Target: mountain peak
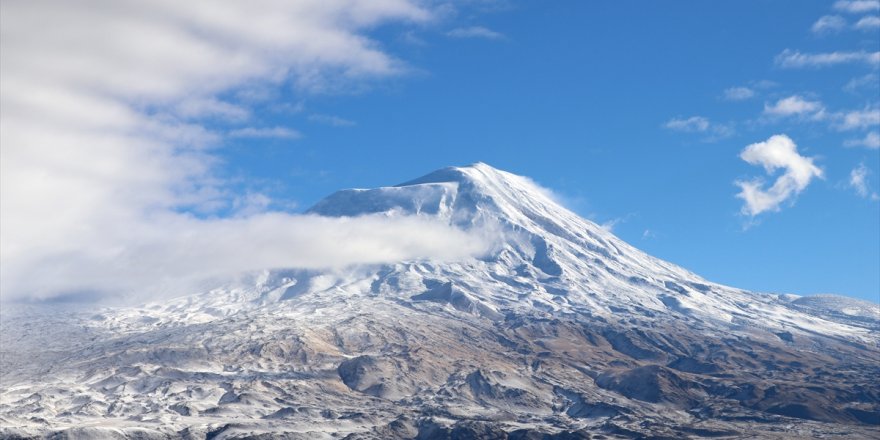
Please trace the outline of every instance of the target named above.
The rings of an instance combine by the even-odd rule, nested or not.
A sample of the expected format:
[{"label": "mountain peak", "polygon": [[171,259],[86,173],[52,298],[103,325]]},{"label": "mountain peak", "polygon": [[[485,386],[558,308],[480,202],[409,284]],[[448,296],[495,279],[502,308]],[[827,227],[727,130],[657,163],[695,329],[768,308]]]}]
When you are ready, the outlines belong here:
[{"label": "mountain peak", "polygon": [[541,207],[558,213],[566,210],[554,201],[549,191],[536,184],[528,178],[500,170],[481,161],[467,166],[447,167],[429,173],[423,176],[394,186],[369,189],[350,189],[339,191],[317,203],[307,213],[329,216],[353,216],[369,214],[398,212],[404,214],[432,215],[437,214],[445,215],[456,223],[470,223],[470,214],[482,210],[492,211],[502,217],[518,217],[525,210]]},{"label": "mountain peak", "polygon": [[[614,280],[628,286],[633,283],[654,283],[661,286],[665,280],[677,286],[687,282],[700,282],[700,278],[676,266],[653,258],[625,243],[606,230],[568,210],[553,199],[552,194],[529,179],[478,162],[469,166],[444,168],[396,186],[370,189],[350,189],[337,192],[316,204],[308,213],[326,216],[355,216],[371,214],[428,216],[460,228],[502,236],[501,243],[486,259],[497,262],[514,272],[526,267],[548,276],[582,280],[584,287],[600,279]],[[648,276],[661,275],[662,280],[648,281]],[[604,268],[598,273],[596,267]]]},{"label": "mountain peak", "polygon": [[492,181],[497,182],[501,182],[515,180],[528,180],[523,177],[498,169],[483,162],[477,162],[472,164],[464,166],[453,166],[442,168],[415,179],[394,186],[400,187],[432,183],[441,183],[488,182]]}]

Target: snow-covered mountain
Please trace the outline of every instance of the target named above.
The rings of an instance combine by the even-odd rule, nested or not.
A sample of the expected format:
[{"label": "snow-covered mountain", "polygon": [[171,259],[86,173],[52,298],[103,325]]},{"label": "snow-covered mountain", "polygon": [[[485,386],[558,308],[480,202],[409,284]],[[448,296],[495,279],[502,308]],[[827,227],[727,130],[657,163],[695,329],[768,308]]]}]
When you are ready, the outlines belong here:
[{"label": "snow-covered mountain", "polygon": [[0,435],[25,437],[59,432],[87,437],[292,438],[569,438],[702,437],[773,436],[870,438],[880,434],[880,307],[844,297],[759,294],[715,284],[671,263],[651,257],[568,210],[530,180],[479,163],[468,167],[446,168],[394,187],[339,191],[315,205],[308,213],[321,216],[412,215],[431,217],[491,239],[495,246],[482,257],[456,262],[414,261],[330,271],[275,269],[253,274],[212,290],[156,304],[76,313],[37,311],[6,312],[0,324]]}]

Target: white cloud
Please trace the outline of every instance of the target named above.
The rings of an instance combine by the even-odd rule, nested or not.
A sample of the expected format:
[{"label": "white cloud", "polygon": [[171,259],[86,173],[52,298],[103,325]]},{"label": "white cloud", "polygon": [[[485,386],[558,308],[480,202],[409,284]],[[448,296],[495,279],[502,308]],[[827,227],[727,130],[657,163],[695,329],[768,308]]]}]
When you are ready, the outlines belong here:
[{"label": "white cloud", "polygon": [[742,213],[753,217],[765,211],[778,211],[781,204],[800,193],[807,187],[814,177],[822,178],[823,174],[822,170],[813,163],[814,158],[805,157],[800,155],[794,142],[787,135],[774,135],[767,140],[749,145],[740,153],[740,158],[750,164],[762,166],[767,174],[772,175],[778,168],[784,171],[769,188],[765,189],[765,182],[760,178],[744,181],[740,180],[734,183],[742,189],[736,196],[746,202],[742,209]]},{"label": "white cloud", "polygon": [[787,49],[775,57],[776,64],[785,68],[818,67],[825,67],[839,64],[854,63],[865,63],[871,65],[876,65],[880,64],[880,51],[870,52],[862,51],[818,53],[812,54]]},{"label": "white cloud", "polygon": [[229,131],[229,136],[237,138],[267,138],[290,139],[297,139],[301,137],[301,133],[292,129],[284,127],[270,127],[264,128],[246,127],[244,128],[236,129]]},{"label": "white cloud", "polygon": [[500,33],[481,26],[473,26],[471,27],[465,27],[452,29],[446,33],[447,36],[455,38],[481,38],[485,39],[496,40],[504,38],[504,35]]},{"label": "white cloud", "polygon": [[338,127],[347,127],[354,126],[357,124],[354,121],[333,115],[313,114],[308,117],[308,120],[314,122],[333,126]]},{"label": "white cloud", "polygon": [[724,99],[731,101],[739,101],[746,100],[755,96],[755,92],[751,88],[745,87],[734,87],[724,90]]},{"label": "white cloud", "polygon": [[840,130],[852,130],[869,128],[880,125],[880,107],[867,107],[861,110],[856,110],[835,114],[837,121],[834,126]]},{"label": "white cloud", "polygon": [[833,8],[837,10],[844,11],[850,13],[861,13],[880,10],[880,1],[876,0],[841,0],[834,3]]},{"label": "white cloud", "polygon": [[793,95],[779,100],[773,104],[764,103],[764,114],[771,116],[801,116],[808,117],[812,119],[822,119],[825,115],[825,109],[821,102],[817,101],[811,101],[797,95]]},{"label": "white cloud", "polygon": [[851,139],[844,142],[844,146],[849,147],[863,147],[871,149],[880,149],[880,135],[877,131],[873,131],[867,133],[863,138],[857,139]]},{"label": "white cloud", "polygon": [[87,292],[106,301],[141,301],[156,298],[156,292],[166,291],[170,296],[193,292],[204,278],[233,276],[246,271],[275,268],[340,269],[350,265],[376,264],[426,258],[452,260],[479,255],[488,250],[493,238],[487,232],[465,232],[434,220],[412,216],[388,217],[379,215],[349,218],[335,218],[277,213],[264,213],[238,218],[207,220],[165,213],[150,221],[130,224],[128,231],[112,230],[102,239],[109,243],[125,243],[120,247],[94,247],[75,249],[65,253],[29,253],[4,263],[4,298],[42,300],[67,294]]},{"label": "white cloud", "polygon": [[[224,136],[294,136],[294,131],[284,128],[243,128],[224,133],[199,123],[201,118],[252,119],[243,102],[230,103],[221,98],[243,90],[265,90],[291,83],[300,93],[399,75],[407,71],[406,66],[366,35],[386,23],[423,23],[434,18],[431,11],[415,0],[380,0],[365,2],[328,0],[225,2],[208,1],[49,0],[0,2],[0,200],[0,278],[2,297],[99,285],[127,289],[129,275],[138,283],[168,273],[197,273],[213,264],[240,269],[252,264],[237,264],[250,253],[258,264],[300,264],[309,251],[326,252],[314,261],[331,264],[333,250],[310,249],[308,227],[318,227],[317,237],[381,227],[371,220],[335,231],[316,220],[303,220],[278,214],[261,214],[234,220],[196,220],[181,211],[230,207],[234,198],[213,168],[219,160],[212,149],[222,145]],[[437,236],[379,243],[391,235],[369,234],[359,244],[361,252],[341,251],[338,262],[374,261],[385,258],[447,252],[446,241],[466,247],[457,232],[434,227]],[[272,245],[272,236],[302,235],[286,240],[286,247]],[[262,260],[263,244],[278,260]],[[196,245],[227,256],[206,255]],[[379,258],[364,251],[372,242]],[[254,101],[271,96],[260,92]]]},{"label": "white cloud", "polygon": [[849,184],[857,193],[861,197],[870,199],[875,201],[880,200],[880,195],[870,189],[867,178],[870,171],[863,163],[851,171]]},{"label": "white cloud", "polygon": [[853,26],[857,29],[864,30],[872,30],[880,28],[880,16],[865,16],[858,20],[858,22]]},{"label": "white cloud", "polygon": [[843,17],[834,15],[827,15],[818,19],[811,27],[812,32],[819,34],[839,31],[843,29],[847,26],[847,22]]}]

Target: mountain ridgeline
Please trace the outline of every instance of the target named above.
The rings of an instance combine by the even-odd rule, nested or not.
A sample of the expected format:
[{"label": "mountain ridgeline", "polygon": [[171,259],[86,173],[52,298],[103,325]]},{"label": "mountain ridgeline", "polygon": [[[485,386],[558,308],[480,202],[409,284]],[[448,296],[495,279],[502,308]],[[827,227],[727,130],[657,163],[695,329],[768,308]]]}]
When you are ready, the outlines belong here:
[{"label": "mountain ridgeline", "polygon": [[0,436],[24,438],[57,434],[95,438],[492,438],[877,438],[880,430],[880,310],[875,304],[829,295],[805,297],[756,293],[716,284],[675,265],[650,256],[561,206],[531,180],[480,164],[447,168],[393,187],[342,190],[317,203],[307,213],[320,216],[419,215],[493,238],[485,255],[452,262],[426,259],[342,270],[269,269],[216,288],[161,303],[83,313],[23,313],[3,318],[0,363]]}]

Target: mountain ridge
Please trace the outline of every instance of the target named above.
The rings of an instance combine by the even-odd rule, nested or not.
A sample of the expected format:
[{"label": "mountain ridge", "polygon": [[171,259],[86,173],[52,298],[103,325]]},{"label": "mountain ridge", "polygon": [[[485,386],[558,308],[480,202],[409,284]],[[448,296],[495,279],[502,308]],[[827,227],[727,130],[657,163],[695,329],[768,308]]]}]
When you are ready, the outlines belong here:
[{"label": "mountain ridge", "polygon": [[0,435],[29,437],[60,433],[109,438],[260,438],[540,438],[741,437],[779,437],[781,425],[802,437],[872,438],[880,421],[880,387],[876,382],[880,357],[880,327],[865,304],[830,299],[759,294],[710,282],[675,265],[647,255],[558,204],[530,180],[480,164],[442,169],[396,186],[337,191],[308,210],[310,216],[423,215],[468,230],[496,234],[499,241],[482,257],[446,262],[419,260],[330,270],[274,269],[251,273],[239,280],[201,293],[139,307],[105,309],[78,314],[25,315],[0,322]]}]

